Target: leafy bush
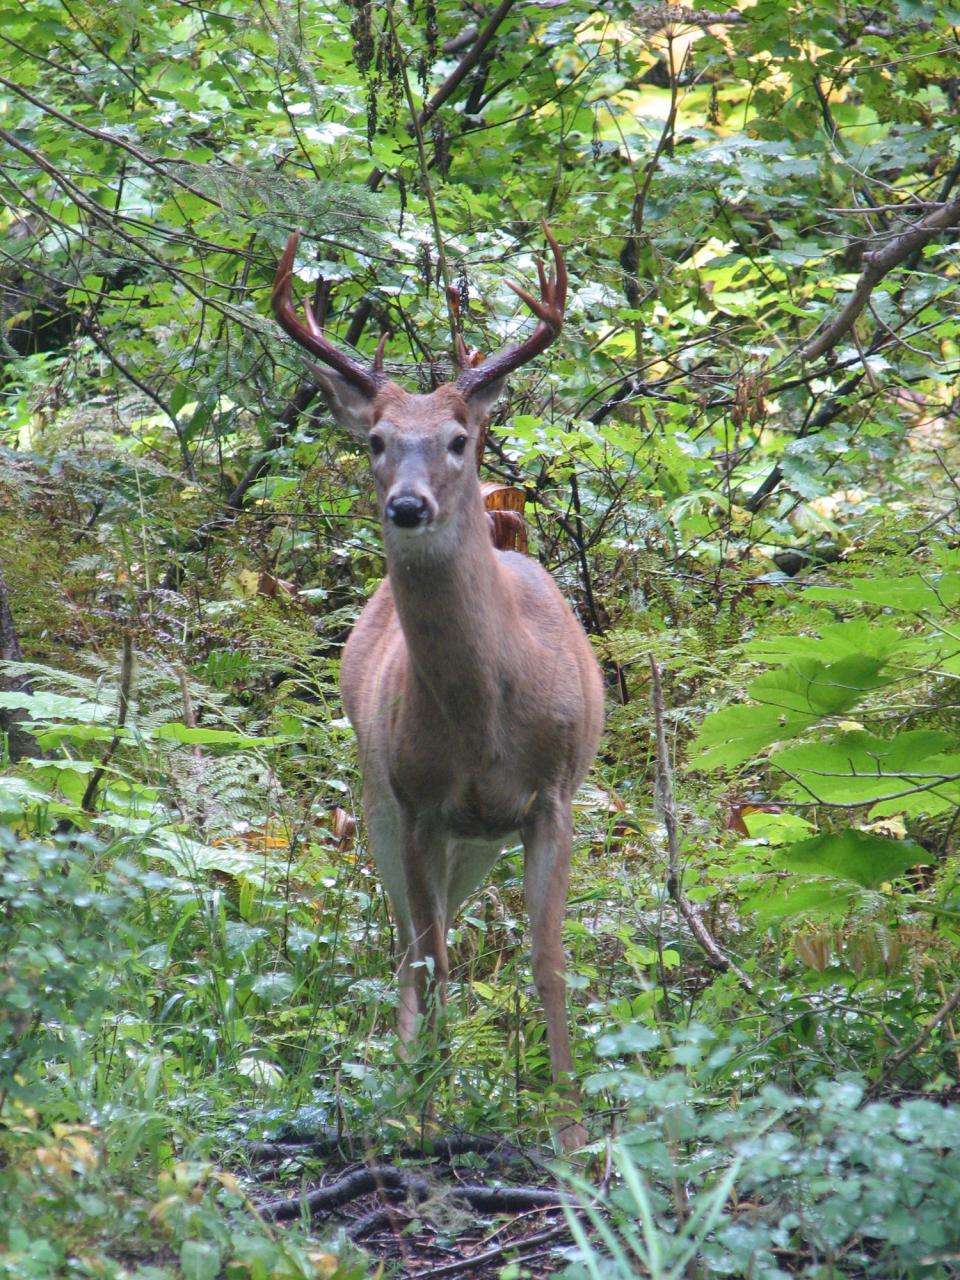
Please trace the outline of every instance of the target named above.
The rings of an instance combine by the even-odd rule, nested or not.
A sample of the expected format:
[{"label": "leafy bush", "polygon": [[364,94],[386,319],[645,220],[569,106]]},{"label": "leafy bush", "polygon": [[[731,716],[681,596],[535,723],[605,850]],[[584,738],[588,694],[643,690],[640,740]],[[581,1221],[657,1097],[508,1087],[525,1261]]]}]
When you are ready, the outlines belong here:
[{"label": "leafy bush", "polygon": [[710,1102],[689,1078],[673,1072],[655,1081],[630,1071],[628,1083],[619,1071],[604,1079],[605,1084],[630,1093],[632,1119],[612,1150],[617,1185],[599,1205],[594,1188],[575,1178],[569,1179],[593,1234],[568,1213],[579,1247],[578,1257],[561,1274],[568,1280],[626,1280],[642,1272],[658,1279],[715,1275],[767,1280],[784,1280],[788,1276],[948,1277],[955,1274],[954,1263],[960,1244],[960,1109],[926,1098],[909,1098],[896,1103],[870,1101],[862,1080],[854,1075],[818,1081],[806,1098],[770,1085],[735,1105],[719,1097]]},{"label": "leafy bush", "polygon": [[104,851],[93,837],[57,838],[47,842],[21,839],[12,831],[0,825],[0,1112],[7,1099],[34,1103],[44,1097],[57,1073],[83,1062],[96,1038],[99,1020],[110,1002],[116,973],[138,936],[131,918],[143,887],[132,868],[121,863],[101,868]]}]

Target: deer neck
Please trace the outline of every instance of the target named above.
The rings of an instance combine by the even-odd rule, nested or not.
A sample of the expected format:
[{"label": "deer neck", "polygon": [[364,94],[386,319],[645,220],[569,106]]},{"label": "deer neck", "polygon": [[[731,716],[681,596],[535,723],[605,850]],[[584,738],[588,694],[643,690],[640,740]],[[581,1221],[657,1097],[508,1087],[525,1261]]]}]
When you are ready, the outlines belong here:
[{"label": "deer neck", "polygon": [[478,490],[475,501],[461,507],[451,519],[451,528],[422,536],[412,545],[386,532],[388,572],[393,600],[406,643],[414,700],[424,700],[465,731],[482,721],[480,732],[488,732],[490,719],[497,716],[507,650],[504,643],[514,627],[512,597],[491,540],[486,513]]}]

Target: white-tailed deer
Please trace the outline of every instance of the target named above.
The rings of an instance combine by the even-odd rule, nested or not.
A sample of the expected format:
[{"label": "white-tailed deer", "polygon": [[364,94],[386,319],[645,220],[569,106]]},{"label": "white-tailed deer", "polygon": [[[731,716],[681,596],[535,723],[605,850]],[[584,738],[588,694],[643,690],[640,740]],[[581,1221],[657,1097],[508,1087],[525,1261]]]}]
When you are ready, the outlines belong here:
[{"label": "white-tailed deer", "polygon": [[[364,807],[371,852],[395,912],[399,951],[400,1037],[408,1045],[428,1007],[428,985],[441,1000],[448,973],[446,934],[459,906],[481,885],[510,834],[519,833],[525,850],[524,893],[531,924],[533,973],[545,1010],[553,1078],[569,1085],[572,1062],[566,1012],[562,940],[572,836],[572,799],[595,754],[604,718],[601,674],[584,632],[553,581],[536,560],[494,548],[474,458],[478,435],[509,374],[545,349],[561,330],[567,279],[560,248],[544,224],[556,263],[548,279],[538,259],[540,298],[512,286],[539,319],[532,336],[471,368],[460,341],[460,376],[428,394],[410,394],[383,375],[381,342],[372,365],[367,368],[329,343],[306,303],[301,321],[291,301],[291,279],[298,236],[291,236],[277,271],[272,302],[280,326],[324,364],[312,369],[336,421],[369,447],[389,574],[365,607],[347,643],[342,662],[341,695],[359,742]],[[587,1132],[567,1117],[558,1137],[566,1150],[582,1144]]]}]

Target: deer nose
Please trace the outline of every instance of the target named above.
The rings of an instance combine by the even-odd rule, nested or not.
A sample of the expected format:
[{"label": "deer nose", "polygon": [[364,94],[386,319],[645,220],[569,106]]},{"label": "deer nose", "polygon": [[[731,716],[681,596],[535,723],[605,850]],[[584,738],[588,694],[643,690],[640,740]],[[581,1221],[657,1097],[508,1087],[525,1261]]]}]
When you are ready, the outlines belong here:
[{"label": "deer nose", "polygon": [[402,494],[388,499],[385,510],[387,518],[395,525],[402,528],[413,528],[419,525],[427,523],[430,517],[430,506],[424,497],[411,494]]}]

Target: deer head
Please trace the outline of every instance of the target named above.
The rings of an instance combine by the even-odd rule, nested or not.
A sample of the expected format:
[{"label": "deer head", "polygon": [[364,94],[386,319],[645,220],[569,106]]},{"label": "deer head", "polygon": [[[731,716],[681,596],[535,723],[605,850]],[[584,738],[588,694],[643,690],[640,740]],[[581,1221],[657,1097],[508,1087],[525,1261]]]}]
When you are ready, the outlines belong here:
[{"label": "deer head", "polygon": [[487,417],[502,392],[507,375],[542,352],[561,332],[568,277],[559,246],[545,223],[543,229],[554,256],[555,266],[548,275],[538,257],[539,298],[508,281],[539,321],[529,338],[472,366],[462,339],[458,342],[459,376],[428,394],[411,394],[386,377],[383,368],[384,334],[369,367],[337,349],[325,336],[307,301],[300,319],[292,302],[292,273],[300,232],[291,236],[277,269],[271,302],[278,322],[293,339],[323,363],[310,365],[332,414],[346,431],[367,443],[385,535],[405,538],[432,533],[431,542],[446,542],[444,530],[454,535],[463,513],[479,500],[480,491],[474,464],[477,441]]}]

